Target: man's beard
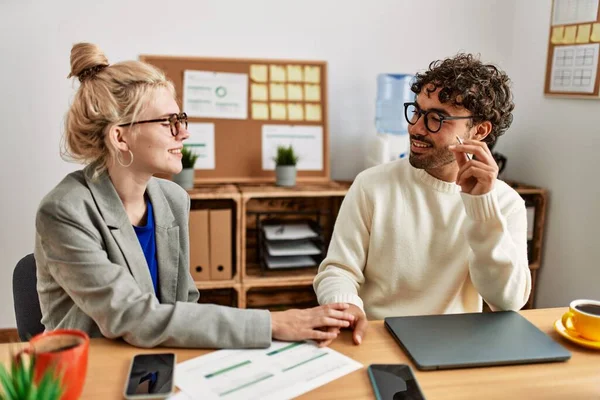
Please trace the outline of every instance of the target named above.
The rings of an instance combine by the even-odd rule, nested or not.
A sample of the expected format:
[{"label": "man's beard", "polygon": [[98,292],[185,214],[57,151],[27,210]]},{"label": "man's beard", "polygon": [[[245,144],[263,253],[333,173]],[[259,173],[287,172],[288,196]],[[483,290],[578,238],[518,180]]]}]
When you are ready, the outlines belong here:
[{"label": "man's beard", "polygon": [[436,169],[449,164],[455,161],[455,157],[453,153],[445,147],[436,147],[435,144],[426,139],[420,135],[414,135],[410,138],[432,145],[425,154],[419,154],[410,152],[409,161],[412,166],[418,169]]}]

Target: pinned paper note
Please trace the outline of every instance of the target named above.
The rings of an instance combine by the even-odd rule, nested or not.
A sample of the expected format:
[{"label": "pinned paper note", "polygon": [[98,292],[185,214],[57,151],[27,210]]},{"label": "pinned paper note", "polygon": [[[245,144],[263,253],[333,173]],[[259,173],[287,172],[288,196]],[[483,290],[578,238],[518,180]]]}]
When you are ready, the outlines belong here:
[{"label": "pinned paper note", "polygon": [[594,23],[593,26],[591,35],[590,40],[593,42],[600,42],[600,23]]},{"label": "pinned paper note", "polygon": [[287,119],[286,106],[285,104],[281,103],[270,103],[271,115],[271,119],[274,120],[285,120]]},{"label": "pinned paper note", "polygon": [[305,120],[308,121],[321,121],[321,106],[318,104],[305,104]]},{"label": "pinned paper note", "polygon": [[588,43],[590,38],[591,32],[591,24],[585,24],[583,25],[579,25],[578,27],[576,39],[576,43]]},{"label": "pinned paper note", "polygon": [[304,91],[305,101],[320,101],[320,85],[306,84],[304,86]]},{"label": "pinned paper note", "polygon": [[557,26],[559,27],[554,27],[552,30],[551,43],[554,44],[561,44],[564,34],[564,26]]},{"label": "pinned paper note", "polygon": [[287,80],[290,82],[302,82],[303,80],[303,74],[302,67],[297,65],[288,65],[287,68]]},{"label": "pinned paper note", "polygon": [[320,83],[320,67],[318,66],[305,66],[304,69],[304,81],[310,83]]},{"label": "pinned paper note", "polygon": [[251,87],[251,98],[252,100],[263,101],[268,101],[268,94],[267,85],[263,84],[252,84]]},{"label": "pinned paper note", "polygon": [[598,68],[600,44],[596,43],[590,44],[581,44],[570,46],[555,46],[552,62],[552,68],[550,84],[550,92],[587,93],[593,93],[595,88],[596,76]]},{"label": "pinned paper note", "polygon": [[256,120],[268,120],[269,118],[269,112],[268,105],[265,103],[252,103],[252,118]]},{"label": "pinned paper note", "polygon": [[271,83],[270,86],[270,96],[271,100],[286,100],[286,94],[285,85],[283,84],[277,84]]},{"label": "pinned paper note", "polygon": [[552,24],[553,26],[560,25],[566,25],[596,21],[598,14],[598,10],[599,0],[553,0]]},{"label": "pinned paper note", "polygon": [[215,123],[196,123],[192,122],[188,124],[187,130],[189,134],[189,138],[185,141],[185,146],[192,149],[198,157],[194,165],[194,169],[215,169]]},{"label": "pinned paper note", "polygon": [[267,66],[265,65],[251,65],[250,68],[250,76],[252,81],[259,82],[267,82],[268,78],[267,77]]},{"label": "pinned paper note", "polygon": [[291,103],[287,105],[288,107],[288,119],[291,121],[300,121],[304,120],[304,109],[302,105],[303,104],[297,104]]},{"label": "pinned paper note", "polygon": [[295,101],[302,101],[304,97],[303,94],[303,89],[302,85],[294,84],[288,84],[287,87],[287,96],[288,100]]},{"label": "pinned paper note", "polygon": [[249,87],[247,74],[207,71],[185,70],[183,76],[183,108],[189,117],[235,119],[248,119],[248,91]]},{"label": "pinned paper note", "polygon": [[286,71],[285,67],[274,65],[270,65],[270,80],[273,82],[285,82],[286,80]]},{"label": "pinned paper note", "polygon": [[297,171],[306,170],[319,171],[323,170],[323,127],[319,125],[278,125],[264,124],[262,127],[262,166],[263,170],[274,170],[276,166],[272,156],[277,153],[277,147],[281,145],[286,146],[292,146],[299,159],[297,165]]},{"label": "pinned paper note", "polygon": [[563,37],[562,44],[571,44],[575,43],[577,28],[577,26],[566,26],[565,29],[564,35]]}]

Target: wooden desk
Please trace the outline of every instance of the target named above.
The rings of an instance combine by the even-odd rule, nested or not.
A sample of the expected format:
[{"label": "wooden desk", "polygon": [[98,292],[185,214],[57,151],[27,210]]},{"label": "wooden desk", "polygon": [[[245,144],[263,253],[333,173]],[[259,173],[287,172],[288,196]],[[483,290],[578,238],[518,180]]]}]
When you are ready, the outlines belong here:
[{"label": "wooden desk", "polygon": [[[567,309],[558,308],[522,311],[523,315],[538,327],[572,352],[570,361],[554,363],[423,372],[417,371],[380,321],[372,321],[362,345],[354,346],[349,332],[344,332],[330,347],[362,363],[366,367],[373,363],[407,363],[411,365],[428,400],[443,399],[578,399],[600,399],[600,351],[590,350],[571,344],[554,332],[553,323]],[[158,349],[138,349],[124,343],[94,338],[91,345],[87,380],[82,399],[120,399],[131,358],[135,353],[154,352]],[[361,369],[317,389],[301,397],[303,399],[373,399],[374,395],[365,369]],[[188,350],[175,349],[179,362],[210,352],[206,350]],[[4,344],[0,346],[0,362],[7,362],[11,345]]]}]

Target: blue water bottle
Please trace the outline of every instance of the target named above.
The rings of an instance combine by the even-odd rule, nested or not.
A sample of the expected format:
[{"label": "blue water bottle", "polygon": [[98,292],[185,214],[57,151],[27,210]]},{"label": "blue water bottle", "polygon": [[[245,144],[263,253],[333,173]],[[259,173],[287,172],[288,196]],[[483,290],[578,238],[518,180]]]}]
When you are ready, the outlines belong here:
[{"label": "blue water bottle", "polygon": [[405,119],[404,114],[404,102],[409,102],[414,100],[414,94],[410,89],[410,83],[415,76],[406,74],[379,74],[377,78],[377,88],[376,111],[375,125],[378,133],[398,135],[404,135],[408,133],[408,124]]}]

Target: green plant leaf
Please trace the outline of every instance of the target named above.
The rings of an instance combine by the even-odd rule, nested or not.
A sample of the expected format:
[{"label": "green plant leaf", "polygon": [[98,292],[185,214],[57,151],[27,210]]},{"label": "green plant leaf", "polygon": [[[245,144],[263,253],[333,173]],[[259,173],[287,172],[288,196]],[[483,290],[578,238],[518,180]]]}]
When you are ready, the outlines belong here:
[{"label": "green plant leaf", "polygon": [[4,392],[7,397],[0,397],[1,400],[8,399],[16,399],[17,395],[13,382],[9,374],[4,365],[0,365],[0,383]]},{"label": "green plant leaf", "polygon": [[195,152],[190,146],[184,146],[182,149],[182,164],[183,168],[193,168],[198,157],[199,157]]},{"label": "green plant leaf", "polygon": [[278,146],[276,155],[273,159],[277,166],[294,166],[298,163],[299,158],[295,153],[291,145],[287,147],[285,146]]},{"label": "green plant leaf", "polygon": [[27,398],[27,400],[38,400],[38,391],[36,387],[32,387]]},{"label": "green plant leaf", "polygon": [[44,400],[46,399],[50,400],[49,398],[51,386],[52,384],[51,379],[52,377],[48,374],[44,374],[44,375],[40,381],[37,390],[39,394],[38,399],[36,400]]},{"label": "green plant leaf", "polygon": [[27,380],[28,372],[25,365],[22,355],[17,357],[17,361],[14,363],[15,367],[15,376],[17,393],[20,398],[26,398],[28,390]]},{"label": "green plant leaf", "polygon": [[35,355],[28,360],[21,354],[16,357],[12,356],[12,361],[10,367],[10,374],[4,366],[0,364],[0,400],[59,400],[63,391],[62,385],[63,377],[62,373],[55,375],[54,367],[50,367],[44,372],[38,385],[34,383],[35,365]]},{"label": "green plant leaf", "polygon": [[35,366],[36,361],[35,356],[30,356],[28,364],[22,357],[21,362],[23,367],[24,375],[24,381],[23,383],[25,389],[26,387],[28,392],[30,389],[33,385],[34,382]]},{"label": "green plant leaf", "polygon": [[34,400],[59,400],[63,390],[62,387],[63,375],[62,373],[56,374],[54,367],[49,367],[44,373],[41,378],[37,390],[38,395]]}]

